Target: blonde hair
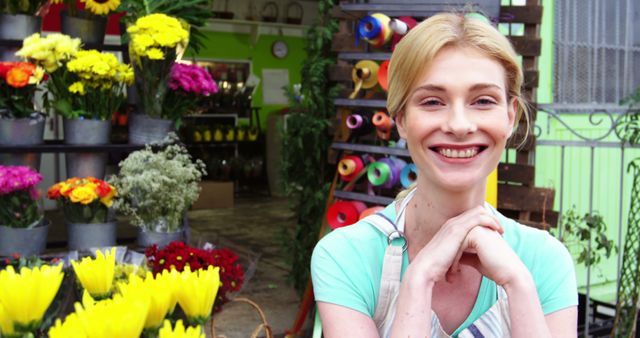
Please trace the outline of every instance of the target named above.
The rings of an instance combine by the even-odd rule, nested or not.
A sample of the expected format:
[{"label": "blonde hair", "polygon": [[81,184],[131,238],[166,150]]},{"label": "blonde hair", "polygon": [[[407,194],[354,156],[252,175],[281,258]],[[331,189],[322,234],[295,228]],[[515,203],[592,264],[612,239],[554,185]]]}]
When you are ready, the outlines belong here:
[{"label": "blonde hair", "polygon": [[[504,67],[506,76],[507,98],[516,100],[517,104],[516,116],[514,128],[516,128],[523,113],[529,130],[529,120],[528,107],[526,101],[522,96],[521,89],[523,82],[523,71],[516,53],[508,39],[486,21],[477,18],[467,17],[461,14],[443,13],[433,16],[422,22],[410,31],[395,48],[390,60],[388,80],[387,110],[392,117],[403,111],[413,88],[425,69],[429,67],[439,51],[446,47],[474,48],[487,56],[496,60]],[[398,194],[397,199],[403,198],[416,184]]]}]

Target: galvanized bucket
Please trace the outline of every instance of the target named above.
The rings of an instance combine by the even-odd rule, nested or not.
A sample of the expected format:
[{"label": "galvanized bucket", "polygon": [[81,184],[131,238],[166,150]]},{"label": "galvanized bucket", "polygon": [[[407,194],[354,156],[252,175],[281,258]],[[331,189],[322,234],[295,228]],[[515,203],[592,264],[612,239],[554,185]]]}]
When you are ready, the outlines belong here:
[{"label": "galvanized bucket", "polygon": [[71,16],[65,11],[60,12],[61,26],[61,33],[68,35],[74,38],[80,38],[84,44],[89,44],[93,45],[92,48],[98,48],[104,44],[104,40],[106,29],[107,21],[106,17],[96,16],[98,17],[89,18],[82,16]]},{"label": "galvanized bucket", "polygon": [[[44,131],[45,122],[44,118],[35,119],[31,118],[14,119],[4,118],[0,118],[0,145],[17,146],[25,146],[42,144]],[[40,167],[40,153],[7,153],[5,154],[0,154],[0,164],[5,165],[13,165],[28,166],[38,171]]]},{"label": "galvanized bucket", "polygon": [[159,142],[163,140],[165,136],[174,129],[174,121],[167,119],[163,119],[153,118],[143,114],[132,114],[129,119],[129,144],[142,145],[154,142]]},{"label": "galvanized bucket", "polygon": [[[99,145],[109,143],[111,130],[111,121],[92,120],[86,119],[64,119],[63,124],[66,144],[83,145]],[[108,159],[108,153],[90,152],[81,152],[79,153],[68,153],[65,155],[67,172],[67,177],[85,177],[90,176],[102,179],[105,174],[106,163]]]},{"label": "galvanized bucket", "polygon": [[160,248],[162,248],[166,246],[170,243],[174,241],[185,241],[185,233],[184,229],[179,230],[174,232],[159,232],[151,230],[140,229],[138,234],[137,241],[138,246],[145,248],[155,244]]},{"label": "galvanized bucket", "polygon": [[[19,41],[41,30],[41,18],[37,16],[19,14],[15,15],[4,14],[0,14],[0,40],[14,40]],[[0,46],[0,61],[16,61],[20,59],[14,55],[20,48],[17,47]]]},{"label": "galvanized bucket", "polygon": [[117,222],[113,221],[114,222],[88,224],[80,223],[66,223],[67,229],[68,246],[69,250],[87,250],[92,248],[116,246],[117,230]]},{"label": "galvanized bucket", "polygon": [[9,256],[15,253],[24,256],[40,255],[45,250],[50,221],[44,219],[41,225],[29,229],[23,228],[13,228],[0,225],[0,256]]}]

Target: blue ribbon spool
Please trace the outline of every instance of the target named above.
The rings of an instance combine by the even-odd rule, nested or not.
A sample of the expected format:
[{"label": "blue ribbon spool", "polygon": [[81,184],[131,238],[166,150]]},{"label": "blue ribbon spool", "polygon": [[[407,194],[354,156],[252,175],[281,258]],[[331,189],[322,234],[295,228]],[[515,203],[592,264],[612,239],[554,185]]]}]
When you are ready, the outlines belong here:
[{"label": "blue ribbon spool", "polygon": [[361,37],[367,40],[372,40],[378,38],[380,34],[382,29],[382,25],[380,24],[379,20],[372,16],[368,15],[360,19],[356,36],[356,45],[358,45],[360,36]]},{"label": "blue ribbon spool", "polygon": [[417,176],[417,167],[412,163],[403,167],[403,168],[400,174],[400,181],[403,187],[407,188],[416,180]]}]

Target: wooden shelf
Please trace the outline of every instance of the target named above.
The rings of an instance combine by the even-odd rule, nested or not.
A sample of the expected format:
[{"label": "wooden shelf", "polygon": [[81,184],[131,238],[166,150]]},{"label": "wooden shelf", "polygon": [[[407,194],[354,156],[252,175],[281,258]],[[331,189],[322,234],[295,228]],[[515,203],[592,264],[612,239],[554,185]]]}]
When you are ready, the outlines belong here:
[{"label": "wooden shelf", "polygon": [[342,199],[355,200],[370,203],[380,205],[387,205],[394,201],[394,198],[387,197],[383,196],[370,195],[361,193],[353,192],[349,192],[338,190],[334,190],[334,198]]},{"label": "wooden shelf", "polygon": [[379,146],[360,144],[341,142],[335,142],[330,146],[334,149],[341,150],[348,150],[358,152],[377,154],[392,155],[397,156],[410,157],[409,151],[405,148],[399,148]]},{"label": "wooden shelf", "polygon": [[356,107],[376,108],[385,109],[386,107],[386,100],[366,99],[351,99],[339,98],[334,100],[334,104],[337,106]]}]

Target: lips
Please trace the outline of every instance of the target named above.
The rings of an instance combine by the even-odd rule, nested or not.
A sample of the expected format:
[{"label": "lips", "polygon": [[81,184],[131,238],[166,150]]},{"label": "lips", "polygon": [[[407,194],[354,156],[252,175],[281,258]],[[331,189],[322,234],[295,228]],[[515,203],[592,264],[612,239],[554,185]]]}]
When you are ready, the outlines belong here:
[{"label": "lips", "polygon": [[438,145],[428,148],[431,150],[447,158],[457,159],[458,158],[464,159],[467,158],[472,158],[476,156],[488,147],[484,145]]}]

